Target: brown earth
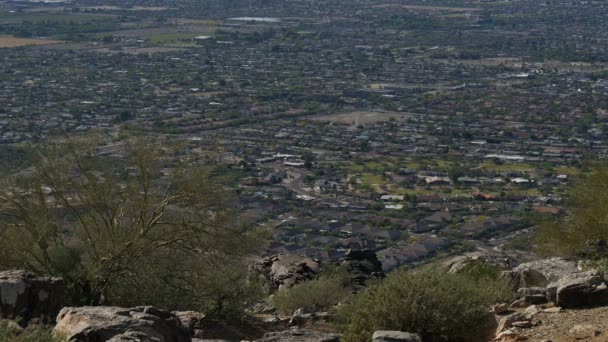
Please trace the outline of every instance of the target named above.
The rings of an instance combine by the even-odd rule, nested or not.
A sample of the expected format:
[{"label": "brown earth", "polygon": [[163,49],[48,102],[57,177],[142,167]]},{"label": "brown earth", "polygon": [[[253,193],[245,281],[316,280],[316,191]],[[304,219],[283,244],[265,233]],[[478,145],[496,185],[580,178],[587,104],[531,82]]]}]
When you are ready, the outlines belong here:
[{"label": "brown earth", "polygon": [[62,41],[55,40],[39,39],[16,38],[14,37],[0,37],[0,48],[10,48],[23,46],[40,45],[46,45],[62,43]]},{"label": "brown earth", "polygon": [[608,341],[608,307],[598,307],[596,308],[582,309],[562,310],[556,313],[542,312],[534,316],[534,320],[539,320],[541,324],[525,329],[517,329],[516,333],[527,341],[538,341],[567,342],[582,341],[603,342]]}]

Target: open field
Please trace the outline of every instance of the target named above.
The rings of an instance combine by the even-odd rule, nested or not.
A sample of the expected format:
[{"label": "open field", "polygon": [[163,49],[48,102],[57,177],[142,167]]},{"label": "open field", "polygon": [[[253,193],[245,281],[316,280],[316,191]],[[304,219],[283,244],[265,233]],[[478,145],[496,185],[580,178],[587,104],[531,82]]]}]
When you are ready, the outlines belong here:
[{"label": "open field", "polygon": [[170,33],[166,33],[144,36],[147,42],[153,45],[158,45],[175,44],[187,42],[191,43],[194,38],[198,36],[205,36],[201,33],[183,32],[172,32]]},{"label": "open field", "polygon": [[[75,7],[84,11],[88,10],[103,11],[115,11],[119,10],[130,11],[162,11],[169,10],[175,8],[164,7],[144,6],[122,7],[116,6],[107,5],[103,6],[81,6]],[[71,10],[73,7],[58,7],[48,8],[45,7],[41,8],[29,8],[25,10],[25,12],[34,13],[38,12],[42,12],[57,13]]]},{"label": "open field", "polygon": [[66,22],[81,23],[87,21],[111,20],[117,18],[117,16],[112,14],[99,14],[77,13],[54,13],[38,12],[36,13],[4,13],[0,14],[0,23],[3,24],[43,23],[48,22]]},{"label": "open field", "polygon": [[331,114],[314,117],[313,120],[320,121],[327,121],[335,123],[359,125],[368,124],[378,122],[384,122],[394,120],[404,120],[413,116],[415,114],[384,111],[357,111],[353,112]]},{"label": "open field", "polygon": [[399,8],[413,10],[437,11],[443,11],[462,12],[479,11],[482,9],[478,7],[460,7],[438,6],[431,6],[413,5],[391,4],[384,4],[380,5],[373,6],[380,8]]},{"label": "open field", "polygon": [[0,37],[0,48],[10,48],[24,46],[42,45],[57,44],[62,43],[62,41],[55,40],[39,39],[28,39],[24,38],[6,37]]},{"label": "open field", "polygon": [[121,53],[134,55],[143,54],[147,54],[162,53],[182,51],[183,49],[172,47],[126,47],[119,49],[101,48],[91,50],[100,53],[105,53],[114,54]]}]

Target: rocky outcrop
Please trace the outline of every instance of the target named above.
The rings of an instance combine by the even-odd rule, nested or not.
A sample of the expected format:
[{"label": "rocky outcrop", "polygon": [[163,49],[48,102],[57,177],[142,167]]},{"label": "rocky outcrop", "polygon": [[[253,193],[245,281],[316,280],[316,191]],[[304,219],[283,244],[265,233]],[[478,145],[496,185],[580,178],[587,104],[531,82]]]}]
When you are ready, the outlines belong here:
[{"label": "rocky outcrop", "polygon": [[550,258],[523,264],[506,273],[517,289],[521,306],[543,303],[550,300],[560,307],[569,308],[576,308],[588,306],[608,304],[608,289],[601,274],[593,270],[584,272],[579,270],[575,262],[559,258]]},{"label": "rocky outcrop", "polygon": [[372,336],[372,342],[423,342],[419,335],[406,332],[396,331],[375,331]]},{"label": "rocky outcrop", "polygon": [[546,303],[547,301],[546,288],[542,287],[528,287],[524,288],[518,288],[517,293],[519,298],[524,300],[525,305]]},{"label": "rocky outcrop", "polygon": [[180,319],[175,314],[151,307],[124,308],[99,306],[101,307],[67,307],[61,310],[57,318],[57,323],[52,333],[69,341],[87,342],[110,341],[126,341],[183,342],[188,342],[192,339],[190,334],[186,328],[182,326]]},{"label": "rocky outcrop", "polygon": [[319,274],[320,268],[319,262],[310,258],[293,255],[276,255],[278,256],[268,257],[255,261],[250,267],[250,277],[260,279],[266,286],[270,294],[279,289],[286,288],[290,288],[299,283],[316,278]]},{"label": "rocky outcrop", "polygon": [[512,271],[507,272],[518,288],[543,287],[547,286],[550,283],[579,272],[575,262],[559,258],[549,258],[521,264],[513,269]]},{"label": "rocky outcrop", "polygon": [[205,315],[202,313],[194,311],[175,311],[171,314],[175,315],[180,322],[182,326],[189,332],[192,337],[199,338],[203,338],[204,329]]},{"label": "rocky outcrop", "polygon": [[608,289],[601,276],[598,272],[592,271],[574,274],[561,279],[547,286],[548,297],[552,300],[559,306],[565,308],[574,308],[597,305],[604,305],[608,304]]},{"label": "rocky outcrop", "polygon": [[301,327],[314,326],[317,322],[321,321],[325,322],[328,321],[331,316],[328,312],[307,312],[302,308],[295,311],[289,321],[289,325]]},{"label": "rocky outcrop", "polygon": [[339,342],[340,340],[339,335],[335,334],[319,332],[305,329],[296,329],[290,330],[277,332],[273,332],[265,334],[262,338],[255,341],[256,342]]},{"label": "rocky outcrop", "polygon": [[341,262],[342,266],[347,270],[350,275],[351,281],[353,284],[364,285],[369,279],[378,278],[383,278],[384,274],[381,263],[377,258],[375,251],[369,249],[359,250],[353,250],[351,249],[346,252]]},{"label": "rocky outcrop", "polygon": [[14,270],[0,272],[0,318],[16,320],[22,325],[26,325],[31,322],[36,323],[52,323],[63,305],[65,288],[64,282],[61,278],[39,277],[32,273],[26,271]]}]

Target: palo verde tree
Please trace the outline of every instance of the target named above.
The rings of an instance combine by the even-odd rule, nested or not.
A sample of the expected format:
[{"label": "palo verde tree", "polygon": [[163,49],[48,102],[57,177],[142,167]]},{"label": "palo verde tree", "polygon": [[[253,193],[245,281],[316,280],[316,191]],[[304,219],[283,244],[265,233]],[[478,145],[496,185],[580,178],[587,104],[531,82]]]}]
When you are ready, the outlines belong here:
[{"label": "palo verde tree", "polygon": [[[41,274],[64,277],[68,286],[69,304],[154,305],[172,309],[195,309],[220,315],[238,313],[252,293],[245,282],[245,258],[256,246],[258,239],[239,225],[229,207],[230,200],[220,183],[215,180],[209,170],[194,167],[179,146],[165,147],[160,142],[128,138],[110,148],[100,149],[98,140],[89,138],[49,142],[32,155],[32,168],[8,178],[0,194],[0,267],[25,269]],[[111,156],[104,156],[103,151],[111,151]]]},{"label": "palo verde tree", "polygon": [[[556,219],[544,219],[537,228],[535,241],[538,251],[550,255],[573,256],[579,254],[593,254],[603,249],[608,252],[608,233],[608,166],[604,165],[595,167],[591,172],[582,177],[572,190],[571,190],[565,215],[560,216]],[[594,255],[584,255],[588,257],[595,257]],[[600,254],[596,257],[605,257]]]}]

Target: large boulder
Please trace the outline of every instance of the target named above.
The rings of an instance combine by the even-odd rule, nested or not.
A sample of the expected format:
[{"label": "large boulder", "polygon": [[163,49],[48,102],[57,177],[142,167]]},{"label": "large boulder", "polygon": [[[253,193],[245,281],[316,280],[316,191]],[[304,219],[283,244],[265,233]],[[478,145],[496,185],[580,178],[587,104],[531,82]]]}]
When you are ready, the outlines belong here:
[{"label": "large boulder", "polygon": [[121,341],[142,342],[146,341],[163,342],[190,342],[192,338],[187,328],[183,327],[179,318],[173,313],[151,307],[122,308],[116,307],[67,307],[61,310],[57,318],[57,323],[52,334],[65,338],[68,341],[88,342],[109,341],[117,342]]},{"label": "large boulder", "polygon": [[347,251],[342,259],[341,264],[348,272],[350,274],[351,280],[354,284],[364,285],[369,279],[378,278],[383,278],[384,274],[381,262],[378,260],[376,252],[370,249],[356,250],[352,249]]},{"label": "large boulder", "polygon": [[339,342],[340,340],[339,335],[335,334],[320,332],[304,329],[296,329],[290,330],[267,333],[260,339],[259,339],[254,342]]},{"label": "large boulder", "polygon": [[423,342],[419,335],[406,332],[398,331],[375,331],[372,336],[372,342]]},{"label": "large boulder", "polygon": [[559,306],[565,308],[574,308],[598,305],[603,305],[608,304],[608,289],[601,276],[597,271],[587,271],[573,274],[548,285],[547,288],[548,297],[552,300]]},{"label": "large boulder", "polygon": [[0,318],[16,320],[22,325],[26,325],[31,322],[40,323],[52,323],[63,305],[65,288],[65,282],[60,278],[44,277],[40,277],[30,272],[18,270],[0,272]]},{"label": "large boulder", "polygon": [[315,279],[318,275],[320,271],[320,265],[318,261],[310,258],[294,255],[290,255],[282,254],[257,260],[250,266],[250,276],[254,278],[259,278],[266,286],[269,292],[272,293],[279,289],[286,288],[290,288],[299,283],[309,280]]},{"label": "large boulder", "polygon": [[515,284],[519,288],[544,287],[550,283],[579,272],[576,263],[562,258],[551,258],[547,259],[543,259],[521,264],[509,272]]},{"label": "large boulder", "polygon": [[553,301],[556,305],[566,308],[574,308],[608,304],[608,290],[603,277],[597,270],[581,271],[574,262],[560,258],[549,258],[522,264],[507,273],[511,278],[518,289],[518,293],[521,299],[525,299],[525,304],[539,304],[544,302],[543,293],[546,294],[546,300]]}]

